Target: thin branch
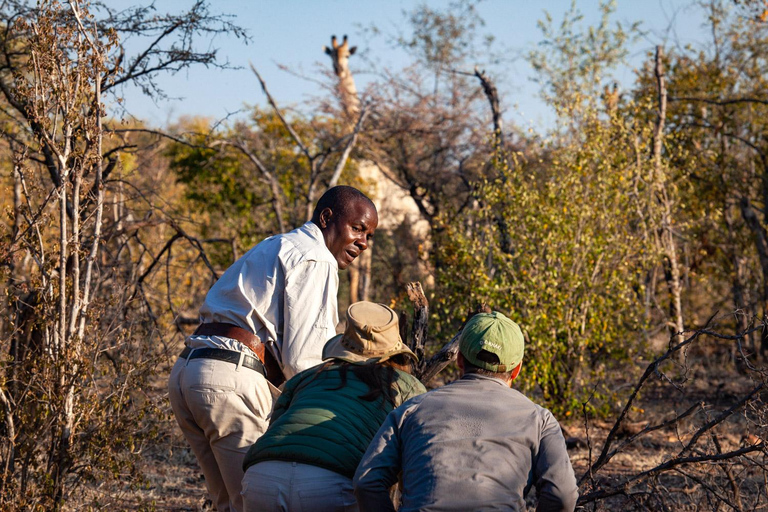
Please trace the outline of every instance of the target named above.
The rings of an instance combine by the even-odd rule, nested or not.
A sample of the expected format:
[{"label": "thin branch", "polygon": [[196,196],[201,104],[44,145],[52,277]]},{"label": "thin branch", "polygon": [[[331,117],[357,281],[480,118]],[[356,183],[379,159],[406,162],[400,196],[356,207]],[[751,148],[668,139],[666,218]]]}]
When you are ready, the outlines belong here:
[{"label": "thin branch", "polygon": [[729,452],[716,454],[710,454],[680,458],[675,458],[662,463],[651,469],[642,472],[630,478],[619,485],[610,489],[601,490],[585,494],[579,497],[578,502],[581,505],[617,495],[626,493],[632,483],[647,477],[654,476],[660,473],[682,465],[706,462],[714,462],[726,460],[741,456],[752,452],[765,450],[767,445],[763,442],[754,445],[740,448]]},{"label": "thin branch", "polygon": [[668,101],[679,101],[702,102],[704,103],[722,106],[734,104],[748,103],[752,103],[768,105],[768,100],[765,100],[757,98],[736,98],[716,100],[715,99],[691,97],[675,97],[669,96]]},{"label": "thin branch", "polygon": [[757,386],[748,394],[731,407],[721,413],[715,418],[702,426],[697,430],[683,449],[679,452],[678,457],[680,457],[687,452],[691,450],[701,436],[732,415],[736,411],[742,407],[764,387],[763,382]]},{"label": "thin branch", "polygon": [[139,128],[128,128],[126,129],[105,129],[104,132],[117,134],[122,133],[130,133],[134,132],[139,133],[146,133],[156,135],[173,141],[191,148],[200,149],[209,149],[207,146],[197,145],[180,138],[158,130]]},{"label": "thin branch", "polygon": [[328,188],[331,188],[337,185],[339,178],[353,147],[357,141],[358,135],[369,112],[368,106],[367,104],[363,106],[352,134],[345,147],[341,157],[338,162],[333,174],[328,184]]},{"label": "thin branch", "polygon": [[280,110],[267,88],[266,84],[254,66],[250,63],[250,67],[252,71],[256,76],[260,84],[263,91],[267,97],[269,104],[272,106],[280,120],[306,157],[311,161],[315,158],[311,155],[307,146],[303,142],[290,123],[286,119]]}]

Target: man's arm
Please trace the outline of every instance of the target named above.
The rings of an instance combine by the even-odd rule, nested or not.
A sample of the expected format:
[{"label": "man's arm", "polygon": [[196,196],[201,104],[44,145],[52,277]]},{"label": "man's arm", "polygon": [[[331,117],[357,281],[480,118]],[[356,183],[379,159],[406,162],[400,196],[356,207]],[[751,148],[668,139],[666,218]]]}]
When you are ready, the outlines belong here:
[{"label": "man's arm", "polygon": [[396,482],[401,467],[399,430],[398,426],[399,418],[396,410],[391,412],[371,442],[358,467],[353,480],[354,490],[360,510],[364,510],[368,512],[394,512],[395,508],[390,498],[389,490]]},{"label": "man's arm", "polygon": [[544,424],[540,446],[534,469],[534,480],[538,493],[538,499],[537,512],[547,512],[574,511],[578,495],[578,489],[573,469],[567,451],[564,438],[559,424],[549,411],[545,411]]},{"label": "man's arm", "polygon": [[283,327],[282,343],[280,348],[283,368],[286,378],[290,379],[295,374],[322,362],[322,349],[326,342],[336,334],[335,328],[338,321],[337,305],[338,273],[334,264],[323,261],[304,261],[286,273],[284,294]]}]

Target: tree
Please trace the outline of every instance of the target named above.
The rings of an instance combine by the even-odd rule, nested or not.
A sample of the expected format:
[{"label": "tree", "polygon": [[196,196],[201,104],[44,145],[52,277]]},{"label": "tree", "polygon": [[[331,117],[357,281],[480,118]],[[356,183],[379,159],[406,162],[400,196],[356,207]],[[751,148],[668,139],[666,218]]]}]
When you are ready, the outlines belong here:
[{"label": "tree", "polygon": [[[675,235],[690,263],[682,266],[682,278],[693,288],[683,294],[683,300],[693,311],[708,307],[735,310],[734,319],[739,330],[747,331],[753,320],[765,314],[767,262],[765,220],[765,145],[762,140],[766,51],[766,26],[757,20],[746,18],[728,8],[728,3],[713,1],[703,5],[710,17],[712,40],[707,48],[684,48],[672,51],[661,62],[665,68],[668,100],[665,138],[674,141],[673,145],[665,144],[662,153],[668,164],[669,182],[681,200],[673,213],[677,223],[686,226]],[[648,68],[641,74],[635,96],[649,102],[657,93]],[[764,351],[766,341],[751,333],[750,352]],[[730,348],[733,358],[740,358],[733,344]],[[706,303],[697,302],[697,297],[706,297]]]},{"label": "tree", "polygon": [[[152,7],[131,9],[130,14],[112,12],[99,4],[93,11],[87,3],[74,1],[64,5],[52,0],[33,6],[18,1],[4,2],[0,8],[4,21],[0,49],[0,90],[6,151],[12,154],[13,169],[5,178],[13,187],[11,222],[2,226],[2,274],[8,284],[0,328],[5,356],[1,363],[0,394],[3,433],[0,454],[0,500],[5,508],[60,509],[78,487],[90,479],[118,478],[120,468],[131,465],[132,447],[149,433],[139,420],[155,404],[137,391],[152,369],[154,320],[149,302],[133,301],[131,295],[153,267],[141,271],[141,262],[126,256],[124,235],[131,215],[119,216],[117,206],[124,207],[121,182],[108,179],[118,166],[120,153],[130,147],[113,145],[120,129],[105,128],[102,99],[105,92],[134,81],[153,92],[156,73],[180,69],[197,62],[215,63],[215,53],[193,51],[196,33],[231,30],[233,26],[208,13],[206,4],[198,2],[187,16],[154,16]],[[119,35],[156,32],[151,45],[134,58],[124,58]],[[105,215],[107,205],[115,207],[112,220]],[[106,133],[117,135],[112,141],[105,141]]]}]

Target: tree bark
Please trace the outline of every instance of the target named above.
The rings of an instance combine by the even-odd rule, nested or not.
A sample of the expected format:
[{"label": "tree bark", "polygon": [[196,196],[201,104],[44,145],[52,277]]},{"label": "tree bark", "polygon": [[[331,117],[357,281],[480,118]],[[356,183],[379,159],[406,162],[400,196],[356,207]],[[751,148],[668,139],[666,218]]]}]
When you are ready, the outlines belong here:
[{"label": "tree bark", "polygon": [[[667,97],[666,80],[662,63],[663,53],[662,47],[657,45],[655,59],[655,74],[658,92],[658,110],[653,139],[653,151],[652,155],[654,172],[654,182],[658,188],[657,196],[662,215],[661,222],[661,236],[662,250],[668,265],[667,279],[670,293],[670,312],[671,320],[668,325],[671,336],[670,343],[675,346],[682,341],[682,334],[684,330],[684,323],[682,307],[682,280],[673,226],[673,202],[668,193],[668,177],[663,168],[662,157],[663,140],[667,103]],[[680,357],[685,357],[681,350]]]}]

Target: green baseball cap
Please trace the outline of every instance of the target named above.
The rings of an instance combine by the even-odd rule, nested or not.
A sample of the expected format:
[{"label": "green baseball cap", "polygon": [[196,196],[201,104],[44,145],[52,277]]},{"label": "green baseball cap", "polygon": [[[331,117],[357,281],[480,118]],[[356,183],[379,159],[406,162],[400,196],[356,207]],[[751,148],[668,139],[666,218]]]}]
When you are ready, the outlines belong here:
[{"label": "green baseball cap", "polygon": [[[524,351],[524,338],[520,327],[514,322],[499,312],[475,314],[466,324],[462,330],[459,341],[459,350],[466,360],[476,366],[494,372],[502,373],[512,370],[522,362]],[[477,357],[483,351],[490,352],[498,357],[499,365],[482,360]]]}]

